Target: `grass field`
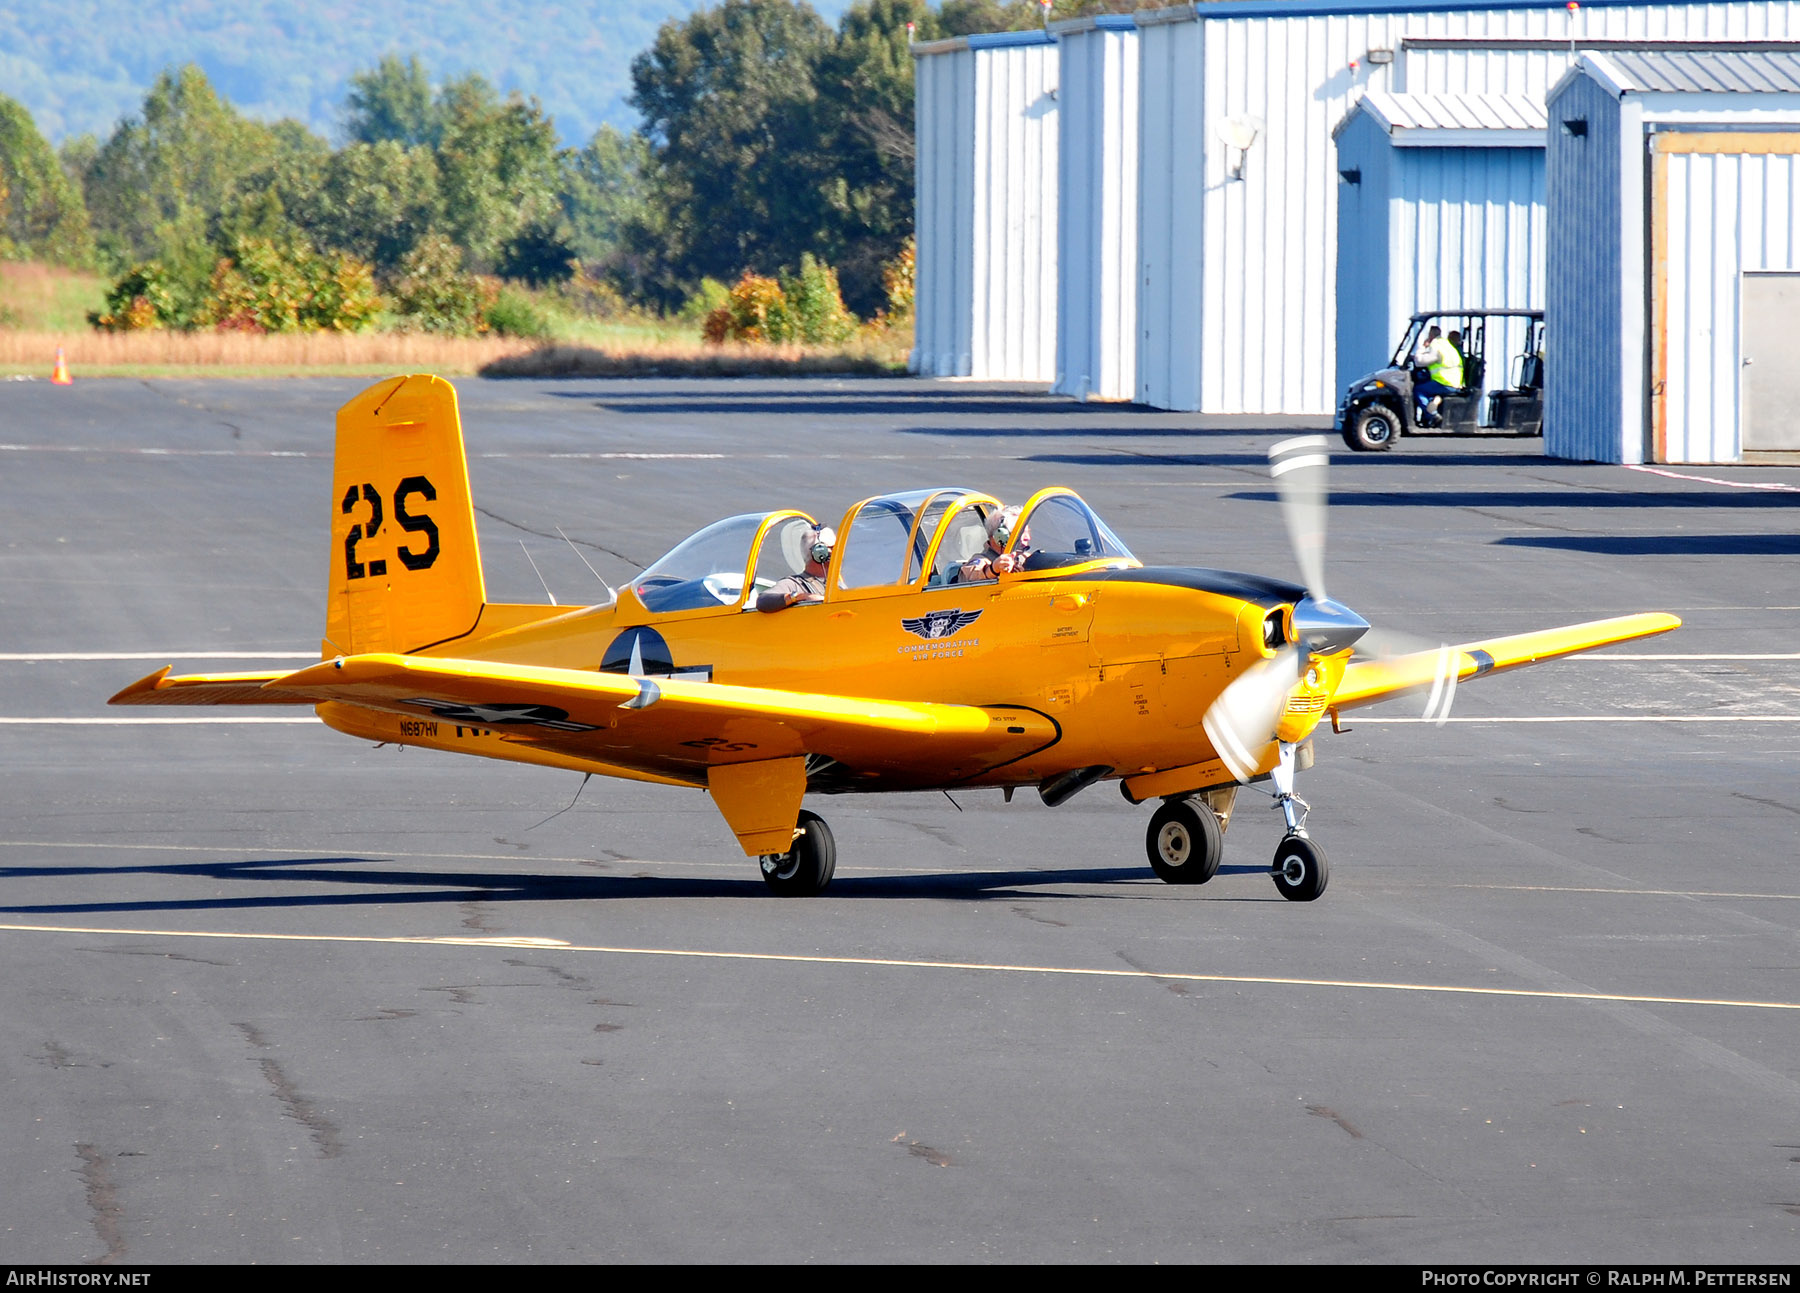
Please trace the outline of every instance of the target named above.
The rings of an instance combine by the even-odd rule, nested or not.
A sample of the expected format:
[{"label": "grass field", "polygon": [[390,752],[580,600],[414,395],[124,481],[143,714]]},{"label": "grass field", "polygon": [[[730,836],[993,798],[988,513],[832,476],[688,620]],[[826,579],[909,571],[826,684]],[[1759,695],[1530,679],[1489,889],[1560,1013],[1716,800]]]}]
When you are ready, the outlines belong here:
[{"label": "grass field", "polygon": [[106,284],[100,276],[53,267],[0,263],[0,377],[49,377],[60,347],[74,377],[232,377],[380,375],[400,371],[427,371],[446,376],[506,376],[763,375],[827,373],[903,375],[912,337],[910,329],[866,330],[841,347],[707,346],[689,324],[651,318],[559,320],[556,339],[548,341],[496,337],[458,338],[390,332],[278,334],[161,331],[101,334],[86,326],[86,313],[101,306]]},{"label": "grass field", "polygon": [[86,315],[103,307],[107,281],[97,274],[44,265],[0,262],[0,329],[20,328],[44,331],[69,332],[87,330]]}]

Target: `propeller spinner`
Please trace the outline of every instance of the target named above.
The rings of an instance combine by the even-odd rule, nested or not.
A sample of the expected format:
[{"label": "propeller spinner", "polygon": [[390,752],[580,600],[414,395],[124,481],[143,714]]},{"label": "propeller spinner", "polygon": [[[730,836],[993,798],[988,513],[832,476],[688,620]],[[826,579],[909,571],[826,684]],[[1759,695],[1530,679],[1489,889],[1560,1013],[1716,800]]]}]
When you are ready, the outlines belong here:
[{"label": "propeller spinner", "polygon": [[1365,619],[1325,594],[1323,568],[1328,455],[1323,437],[1309,436],[1282,441],[1270,450],[1271,473],[1280,495],[1284,518],[1308,594],[1295,604],[1292,619],[1295,642],[1268,659],[1253,663],[1224,689],[1203,718],[1203,729],[1228,770],[1241,782],[1249,782],[1266,763],[1271,746],[1279,744],[1278,731],[1290,707],[1296,685],[1306,676],[1315,656],[1335,655],[1355,645],[1371,627]]}]

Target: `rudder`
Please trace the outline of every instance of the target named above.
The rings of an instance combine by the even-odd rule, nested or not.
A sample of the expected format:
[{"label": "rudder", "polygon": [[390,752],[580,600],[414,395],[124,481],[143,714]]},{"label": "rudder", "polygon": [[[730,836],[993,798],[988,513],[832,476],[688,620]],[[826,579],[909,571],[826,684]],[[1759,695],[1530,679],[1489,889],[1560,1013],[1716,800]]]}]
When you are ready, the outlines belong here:
[{"label": "rudder", "polygon": [[331,521],[331,546],[324,656],[414,651],[467,634],[474,628],[486,599],[456,394],[451,384],[429,374],[383,380],[344,405],[337,414]]}]

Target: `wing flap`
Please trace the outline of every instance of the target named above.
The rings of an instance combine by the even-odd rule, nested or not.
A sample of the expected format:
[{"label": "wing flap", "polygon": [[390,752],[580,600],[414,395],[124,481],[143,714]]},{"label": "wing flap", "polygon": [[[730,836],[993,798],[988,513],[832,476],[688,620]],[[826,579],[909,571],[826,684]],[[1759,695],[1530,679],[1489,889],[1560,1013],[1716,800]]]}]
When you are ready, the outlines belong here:
[{"label": "wing flap", "polygon": [[[1647,613],[1595,621],[1464,644],[1448,648],[1450,664],[1458,682],[1596,648],[1666,632],[1681,626],[1678,617],[1659,613]],[[1328,706],[1330,711],[1351,709],[1438,685],[1446,672],[1442,652],[1429,650],[1382,660],[1354,661],[1348,667]]]},{"label": "wing flap", "polygon": [[807,755],[833,759],[856,777],[912,779],[929,786],[964,779],[1054,744],[1061,729],[1045,715],[1019,707],[903,702],[468,660],[370,654],[323,663],[271,681],[270,689],[313,702],[333,702],[495,731],[505,739],[681,780],[703,779],[709,767]]},{"label": "wing flap", "polygon": [[169,676],[172,666],[166,666],[125,688],[107,701],[114,705],[259,705],[307,703],[305,697],[290,694],[269,685],[286,675],[272,672],[252,672]]}]

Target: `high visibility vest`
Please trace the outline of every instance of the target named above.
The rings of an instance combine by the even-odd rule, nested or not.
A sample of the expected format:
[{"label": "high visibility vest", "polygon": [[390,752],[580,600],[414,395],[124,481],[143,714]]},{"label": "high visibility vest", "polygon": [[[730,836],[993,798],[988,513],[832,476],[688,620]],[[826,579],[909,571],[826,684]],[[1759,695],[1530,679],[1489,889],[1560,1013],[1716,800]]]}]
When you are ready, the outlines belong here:
[{"label": "high visibility vest", "polygon": [[1432,346],[1434,360],[1428,368],[1432,379],[1447,387],[1460,389],[1463,385],[1463,362],[1460,353],[1445,338],[1439,338]]}]

